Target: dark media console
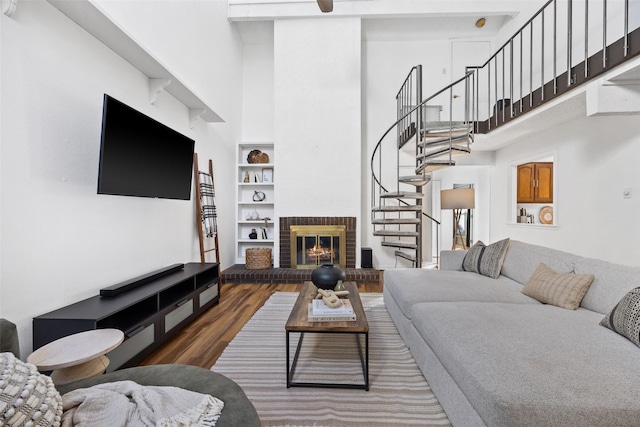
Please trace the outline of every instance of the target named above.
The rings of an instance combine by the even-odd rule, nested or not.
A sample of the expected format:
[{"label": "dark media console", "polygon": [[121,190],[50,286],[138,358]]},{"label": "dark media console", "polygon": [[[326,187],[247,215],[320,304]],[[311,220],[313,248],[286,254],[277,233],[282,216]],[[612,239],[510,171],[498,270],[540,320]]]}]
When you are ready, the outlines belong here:
[{"label": "dark media console", "polygon": [[215,263],[190,263],[173,265],[100,290],[101,294],[34,318],[33,323],[33,351],[52,341],[68,335],[89,330],[105,328],[114,328],[122,330],[125,334],[125,341],[118,347],[107,355],[111,362],[107,371],[135,365],[173,335],[213,305],[219,300],[219,265]]}]

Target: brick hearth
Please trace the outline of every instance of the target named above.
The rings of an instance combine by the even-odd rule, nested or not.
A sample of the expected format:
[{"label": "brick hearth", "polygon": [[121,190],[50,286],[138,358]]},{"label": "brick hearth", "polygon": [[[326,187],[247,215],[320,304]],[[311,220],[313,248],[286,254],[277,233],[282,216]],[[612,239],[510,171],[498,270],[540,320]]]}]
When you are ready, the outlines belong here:
[{"label": "brick hearth", "polygon": [[[266,269],[246,269],[245,264],[237,264],[221,272],[221,279],[222,283],[240,283],[247,284],[254,283],[258,284],[263,283],[275,284],[294,283],[300,283],[311,280],[311,269],[274,268]],[[383,271],[375,269],[365,269],[347,268],[345,271],[347,281],[354,281],[359,284],[382,284],[383,280]]]}]

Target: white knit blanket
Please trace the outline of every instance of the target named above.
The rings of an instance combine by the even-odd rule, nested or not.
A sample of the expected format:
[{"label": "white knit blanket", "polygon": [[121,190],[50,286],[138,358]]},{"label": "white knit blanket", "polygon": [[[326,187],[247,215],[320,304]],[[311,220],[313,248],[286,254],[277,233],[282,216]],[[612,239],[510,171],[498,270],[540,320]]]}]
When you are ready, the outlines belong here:
[{"label": "white knit blanket", "polygon": [[222,401],[214,397],[175,387],[143,386],[131,381],[121,381],[101,384],[91,387],[72,391],[62,396],[64,413],[62,419],[62,427],[73,426],[98,427],[126,426],[130,427],[147,426],[174,427],[181,426],[199,426],[208,427],[215,426],[224,405]]}]

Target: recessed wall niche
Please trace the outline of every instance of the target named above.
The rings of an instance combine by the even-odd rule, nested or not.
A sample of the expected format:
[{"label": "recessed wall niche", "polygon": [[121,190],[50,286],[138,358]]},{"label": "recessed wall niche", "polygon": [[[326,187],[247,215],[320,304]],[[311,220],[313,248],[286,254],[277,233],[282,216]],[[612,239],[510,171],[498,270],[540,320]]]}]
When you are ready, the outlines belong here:
[{"label": "recessed wall niche", "polygon": [[520,226],[540,226],[544,227],[557,226],[557,187],[556,183],[557,171],[556,154],[546,154],[544,155],[521,159],[512,163],[510,168],[512,188],[513,188],[511,201],[509,205],[510,213],[508,217],[511,223]]}]

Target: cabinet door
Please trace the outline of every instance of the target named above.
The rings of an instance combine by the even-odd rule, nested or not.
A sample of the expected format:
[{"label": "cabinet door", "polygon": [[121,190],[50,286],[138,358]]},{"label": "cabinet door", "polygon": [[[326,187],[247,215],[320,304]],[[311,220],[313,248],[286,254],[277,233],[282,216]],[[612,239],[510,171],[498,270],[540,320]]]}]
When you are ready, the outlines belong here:
[{"label": "cabinet door", "polygon": [[535,163],[528,163],[517,166],[517,203],[533,203],[535,198],[534,193],[534,187],[533,185],[535,177]]},{"label": "cabinet door", "polygon": [[553,203],[553,162],[545,162],[543,163],[536,163],[535,178],[536,182],[534,196],[535,202],[540,203]]}]

